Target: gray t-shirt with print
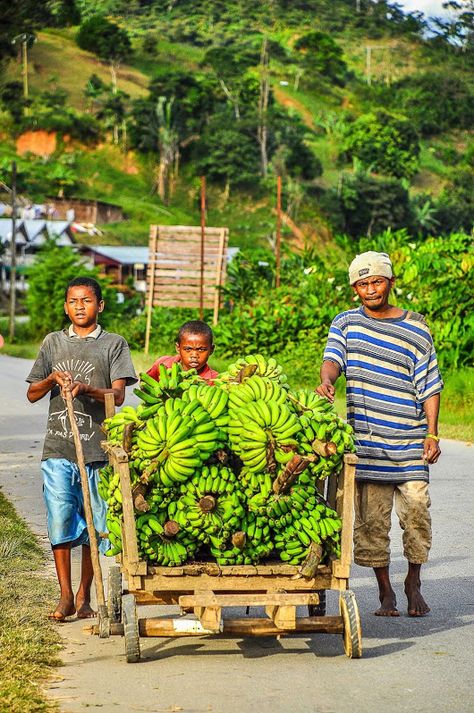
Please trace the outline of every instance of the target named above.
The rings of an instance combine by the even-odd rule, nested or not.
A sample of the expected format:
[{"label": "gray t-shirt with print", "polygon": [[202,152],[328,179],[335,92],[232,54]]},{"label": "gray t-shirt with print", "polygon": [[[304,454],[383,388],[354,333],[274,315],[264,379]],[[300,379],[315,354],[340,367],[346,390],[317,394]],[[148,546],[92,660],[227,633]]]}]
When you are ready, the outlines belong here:
[{"label": "gray t-shirt with print", "polygon": [[[113,380],[125,379],[127,386],[137,381],[128,345],[125,339],[119,335],[102,330],[97,338],[90,337],[82,338],[70,336],[67,330],[49,333],[43,341],[37,358],[26,381],[32,383],[43,380],[54,371],[70,371],[74,379],[91,385],[96,388],[111,388]],[[72,433],[69,422],[66,403],[61,395],[59,386],[55,385],[51,392],[48,419],[42,459],[55,458],[64,458],[77,463],[77,458]],[[74,399],[74,410],[81,438],[85,463],[106,460],[105,455],[99,442],[105,438],[100,426],[105,417],[105,405],[85,395],[81,395]]]}]

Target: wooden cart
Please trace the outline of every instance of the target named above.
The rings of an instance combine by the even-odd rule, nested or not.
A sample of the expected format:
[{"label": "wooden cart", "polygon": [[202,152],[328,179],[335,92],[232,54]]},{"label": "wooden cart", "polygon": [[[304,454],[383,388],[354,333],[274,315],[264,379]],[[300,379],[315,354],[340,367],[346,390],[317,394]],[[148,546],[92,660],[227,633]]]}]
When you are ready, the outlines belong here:
[{"label": "wooden cart", "polygon": [[[137,662],[140,658],[140,637],[168,637],[217,635],[230,636],[258,636],[303,633],[333,633],[342,635],[345,653],[351,658],[360,658],[362,654],[361,627],[355,595],[348,587],[352,550],[352,532],[354,481],[356,457],[346,453],[342,470],[326,483],[326,497],[343,521],[341,536],[341,558],[326,566],[319,566],[314,577],[306,579],[299,574],[299,567],[278,562],[247,566],[220,566],[214,562],[191,563],[176,567],[153,566],[139,558],[127,452],[119,445],[105,444],[113,468],[119,472],[123,504],[122,536],[123,552],[117,559],[121,564],[110,569],[108,580],[108,610],[110,621],[110,634],[124,635],[127,662]],[[195,619],[181,617],[159,618],[138,618],[137,605],[171,605],[178,605],[185,611],[194,611]],[[223,619],[222,610],[227,607],[258,607],[264,607],[267,617]],[[339,591],[339,616],[325,616],[325,590]],[[324,604],[318,616],[297,617],[296,607],[304,605],[313,614],[319,605]],[[122,572],[128,585],[122,589]]]}]

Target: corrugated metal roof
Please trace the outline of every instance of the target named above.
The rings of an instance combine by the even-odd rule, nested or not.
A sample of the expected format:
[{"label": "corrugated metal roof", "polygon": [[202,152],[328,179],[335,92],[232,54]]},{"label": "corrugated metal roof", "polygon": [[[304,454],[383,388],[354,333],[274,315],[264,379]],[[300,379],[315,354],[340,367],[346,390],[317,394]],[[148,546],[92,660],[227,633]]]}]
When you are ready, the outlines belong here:
[{"label": "corrugated metal roof", "polygon": [[[56,243],[59,245],[71,245],[72,241],[70,237],[70,222],[66,221],[48,221],[41,219],[17,219],[16,223],[17,241],[20,243],[25,243],[33,245],[39,245],[43,243],[47,234],[50,237],[56,237]],[[5,243],[11,239],[12,222],[11,218],[0,218],[0,240]]]},{"label": "corrugated metal roof", "polygon": [[[12,222],[11,218],[0,218],[0,240],[2,243],[6,243],[10,242],[11,238],[12,226]],[[21,220],[16,220],[16,240],[18,244],[26,244],[26,232]]]},{"label": "corrugated metal roof", "polygon": [[100,246],[96,245],[88,248],[90,251],[98,254],[122,264],[132,265],[137,264],[148,264],[148,246]]},{"label": "corrugated metal roof", "polygon": [[[106,246],[96,245],[94,246],[89,246],[88,250],[94,252],[123,265],[148,264],[149,255],[149,251],[148,247],[143,246]],[[227,251],[227,259],[228,263],[240,249],[236,247],[230,247]]]}]

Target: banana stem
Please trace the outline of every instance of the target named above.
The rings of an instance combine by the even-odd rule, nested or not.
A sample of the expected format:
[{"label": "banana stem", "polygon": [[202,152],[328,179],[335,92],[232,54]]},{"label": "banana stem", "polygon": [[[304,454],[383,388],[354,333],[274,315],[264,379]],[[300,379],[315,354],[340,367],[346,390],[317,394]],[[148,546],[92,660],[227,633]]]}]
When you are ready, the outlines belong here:
[{"label": "banana stem", "polygon": [[216,505],[216,499],[211,495],[206,495],[199,500],[199,506],[201,510],[205,513],[211,512],[215,509]]}]

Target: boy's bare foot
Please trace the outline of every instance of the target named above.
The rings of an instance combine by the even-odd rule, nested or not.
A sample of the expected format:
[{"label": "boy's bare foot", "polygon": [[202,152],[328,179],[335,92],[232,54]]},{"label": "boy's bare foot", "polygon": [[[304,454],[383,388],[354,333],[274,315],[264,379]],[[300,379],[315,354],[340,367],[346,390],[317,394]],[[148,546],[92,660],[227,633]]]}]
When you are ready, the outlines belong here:
[{"label": "boy's bare foot", "polygon": [[430,608],[425,601],[420,591],[421,585],[420,580],[414,580],[409,575],[405,580],[405,592],[408,602],[408,615],[412,617],[421,617],[430,612]]},{"label": "boy's bare foot", "polygon": [[56,608],[54,612],[48,614],[48,618],[55,621],[59,622],[63,622],[66,618],[75,614],[76,612],[76,608],[72,597],[61,597]]},{"label": "boy's bare foot", "polygon": [[397,617],[400,615],[396,605],[396,598],[395,594],[393,590],[390,590],[385,593],[380,593],[379,597],[381,604],[380,608],[373,613],[377,616],[390,617]]},{"label": "boy's bare foot", "polygon": [[91,607],[89,601],[85,600],[81,602],[76,597],[77,618],[82,619],[93,618],[97,616],[97,614]]}]

